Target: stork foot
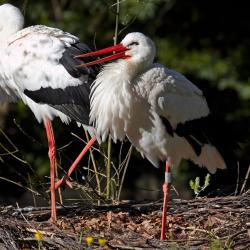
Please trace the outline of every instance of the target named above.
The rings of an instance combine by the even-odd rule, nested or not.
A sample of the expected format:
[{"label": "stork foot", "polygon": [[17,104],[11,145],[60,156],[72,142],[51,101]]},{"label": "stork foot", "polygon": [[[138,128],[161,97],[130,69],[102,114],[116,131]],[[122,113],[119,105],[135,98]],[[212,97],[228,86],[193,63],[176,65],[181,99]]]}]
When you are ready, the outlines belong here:
[{"label": "stork foot", "polygon": [[92,136],[94,137],[90,140],[88,142],[79,155],[73,163],[69,169],[67,173],[63,178],[56,182],[55,186],[55,190],[62,186],[64,187],[66,186],[72,189],[73,187],[69,179],[72,173],[75,169],[79,163],[80,161],[86,153],[89,150],[96,140],[96,136]]},{"label": "stork foot", "polygon": [[[65,174],[62,178],[55,183],[55,190],[59,190],[57,189],[61,187],[63,188],[67,187],[72,189],[73,187],[72,183],[69,181],[69,177],[66,175]],[[48,189],[47,191],[46,189],[46,192],[50,192],[51,190],[52,189]]]},{"label": "stork foot", "polygon": [[55,190],[56,190],[60,187],[66,187],[66,186],[72,189],[73,187],[70,181],[69,180],[69,176],[65,175],[60,179],[60,180],[55,183]]}]

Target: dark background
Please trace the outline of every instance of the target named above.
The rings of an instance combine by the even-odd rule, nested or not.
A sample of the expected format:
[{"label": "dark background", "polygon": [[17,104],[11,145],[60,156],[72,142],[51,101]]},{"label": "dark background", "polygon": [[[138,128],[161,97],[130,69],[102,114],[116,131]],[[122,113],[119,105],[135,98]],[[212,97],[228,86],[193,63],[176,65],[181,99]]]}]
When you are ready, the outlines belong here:
[{"label": "dark background", "polygon": [[[211,177],[210,185],[204,193],[211,196],[229,194],[234,193],[238,178],[240,188],[246,175],[250,160],[250,82],[249,78],[250,60],[250,18],[248,1],[233,1],[163,0],[139,1],[127,0],[120,3],[119,41],[126,34],[133,31],[140,31],[151,37],[155,41],[157,49],[157,61],[184,74],[204,92],[214,118],[214,125],[208,125],[215,133],[215,139],[229,166],[227,171],[219,171]],[[38,124],[30,110],[20,102],[16,104],[1,104],[0,117],[2,131],[0,135],[0,176],[17,183],[15,184],[0,178],[0,201],[7,203],[14,203],[18,200],[22,204],[30,204],[32,200],[22,198],[27,195],[24,190],[29,187],[34,190],[43,190],[48,186],[49,179],[45,177],[49,175],[49,162],[47,156],[47,143],[42,124]],[[77,36],[84,42],[93,47],[101,48],[112,44],[114,34],[116,1],[110,0],[71,0],[54,0],[48,1],[40,0],[28,1],[0,1],[0,3],[10,2],[21,8],[25,12],[26,26],[40,24],[60,28]],[[126,175],[122,198],[131,199],[155,199],[161,196],[161,184],[163,177],[164,168],[155,169],[134,150]],[[83,146],[83,143],[70,133],[72,132],[84,138],[84,131],[73,124],[66,126],[56,119],[53,123],[56,133],[56,138],[58,150],[58,163],[66,169]],[[188,182],[196,176],[200,176],[202,180],[207,173],[206,169],[200,169],[189,162],[183,161],[182,165],[174,170],[174,184],[181,197],[189,198],[192,194]],[[119,153],[120,144],[112,146],[112,158],[115,164]],[[82,171],[75,177],[79,184],[84,185],[81,175],[86,173]],[[14,143],[18,152],[7,155],[7,151],[15,151],[14,147],[6,138],[4,134]],[[88,156],[81,163],[80,169],[88,164]],[[130,144],[126,142],[124,146],[126,152]],[[105,153],[108,145],[103,145],[102,149]],[[46,198],[44,191],[40,193]],[[100,156],[96,156],[100,163]],[[67,147],[60,148],[70,143]]]}]

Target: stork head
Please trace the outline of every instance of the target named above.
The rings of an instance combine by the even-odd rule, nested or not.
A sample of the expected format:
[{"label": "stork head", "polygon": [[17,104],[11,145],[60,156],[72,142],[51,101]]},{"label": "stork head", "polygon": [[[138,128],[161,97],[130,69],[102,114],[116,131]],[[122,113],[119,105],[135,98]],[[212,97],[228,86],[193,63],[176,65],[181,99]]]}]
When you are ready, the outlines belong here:
[{"label": "stork head", "polygon": [[148,37],[141,33],[137,32],[132,32],[134,33],[130,33],[124,37],[124,38],[121,42],[121,47],[122,45],[125,49],[126,48],[125,54],[126,58],[132,62],[134,62],[140,64],[152,64],[155,57],[156,50],[155,47],[154,42]]},{"label": "stork head", "polygon": [[15,33],[23,28],[24,22],[24,18],[20,10],[14,6],[10,4],[2,4],[4,5],[0,5],[0,42],[6,41],[9,37]]},{"label": "stork head", "polygon": [[141,33],[137,32],[133,32],[126,35],[120,44],[103,49],[85,54],[79,55],[76,57],[84,57],[100,55],[106,54],[111,52],[116,53],[82,65],[79,66],[88,66],[116,59],[121,59],[125,60],[129,63],[136,65],[141,65],[139,66],[145,67],[153,63],[155,56],[156,51],[154,43],[150,38]]}]

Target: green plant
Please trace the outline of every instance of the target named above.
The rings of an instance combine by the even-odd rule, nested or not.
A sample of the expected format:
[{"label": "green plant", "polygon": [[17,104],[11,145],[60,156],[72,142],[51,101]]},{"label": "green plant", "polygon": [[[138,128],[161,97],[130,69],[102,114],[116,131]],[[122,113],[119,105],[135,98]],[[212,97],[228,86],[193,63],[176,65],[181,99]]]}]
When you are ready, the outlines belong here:
[{"label": "green plant", "polygon": [[196,198],[197,198],[202,191],[203,191],[209,186],[210,182],[210,174],[208,174],[205,176],[204,183],[201,187],[200,181],[200,177],[196,177],[194,181],[192,180],[189,181],[189,184],[194,193]]},{"label": "green plant", "polygon": [[223,249],[223,242],[219,239],[213,239],[210,244],[209,247],[210,250],[219,250]]}]

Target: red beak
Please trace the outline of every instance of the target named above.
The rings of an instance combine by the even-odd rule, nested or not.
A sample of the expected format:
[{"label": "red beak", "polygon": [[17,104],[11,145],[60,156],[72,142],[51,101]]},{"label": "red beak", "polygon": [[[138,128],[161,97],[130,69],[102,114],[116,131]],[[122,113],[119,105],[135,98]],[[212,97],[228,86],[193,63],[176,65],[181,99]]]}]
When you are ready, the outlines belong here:
[{"label": "red beak", "polygon": [[128,56],[126,56],[125,53],[128,49],[121,44],[117,44],[119,45],[116,45],[106,48],[92,52],[75,56],[75,58],[80,58],[94,56],[105,54],[112,52],[119,52],[114,54],[113,54],[87,63],[76,66],[78,67],[84,67],[94,65],[100,63],[107,62],[105,61],[110,61],[116,59],[121,58],[125,59],[130,57]]}]

